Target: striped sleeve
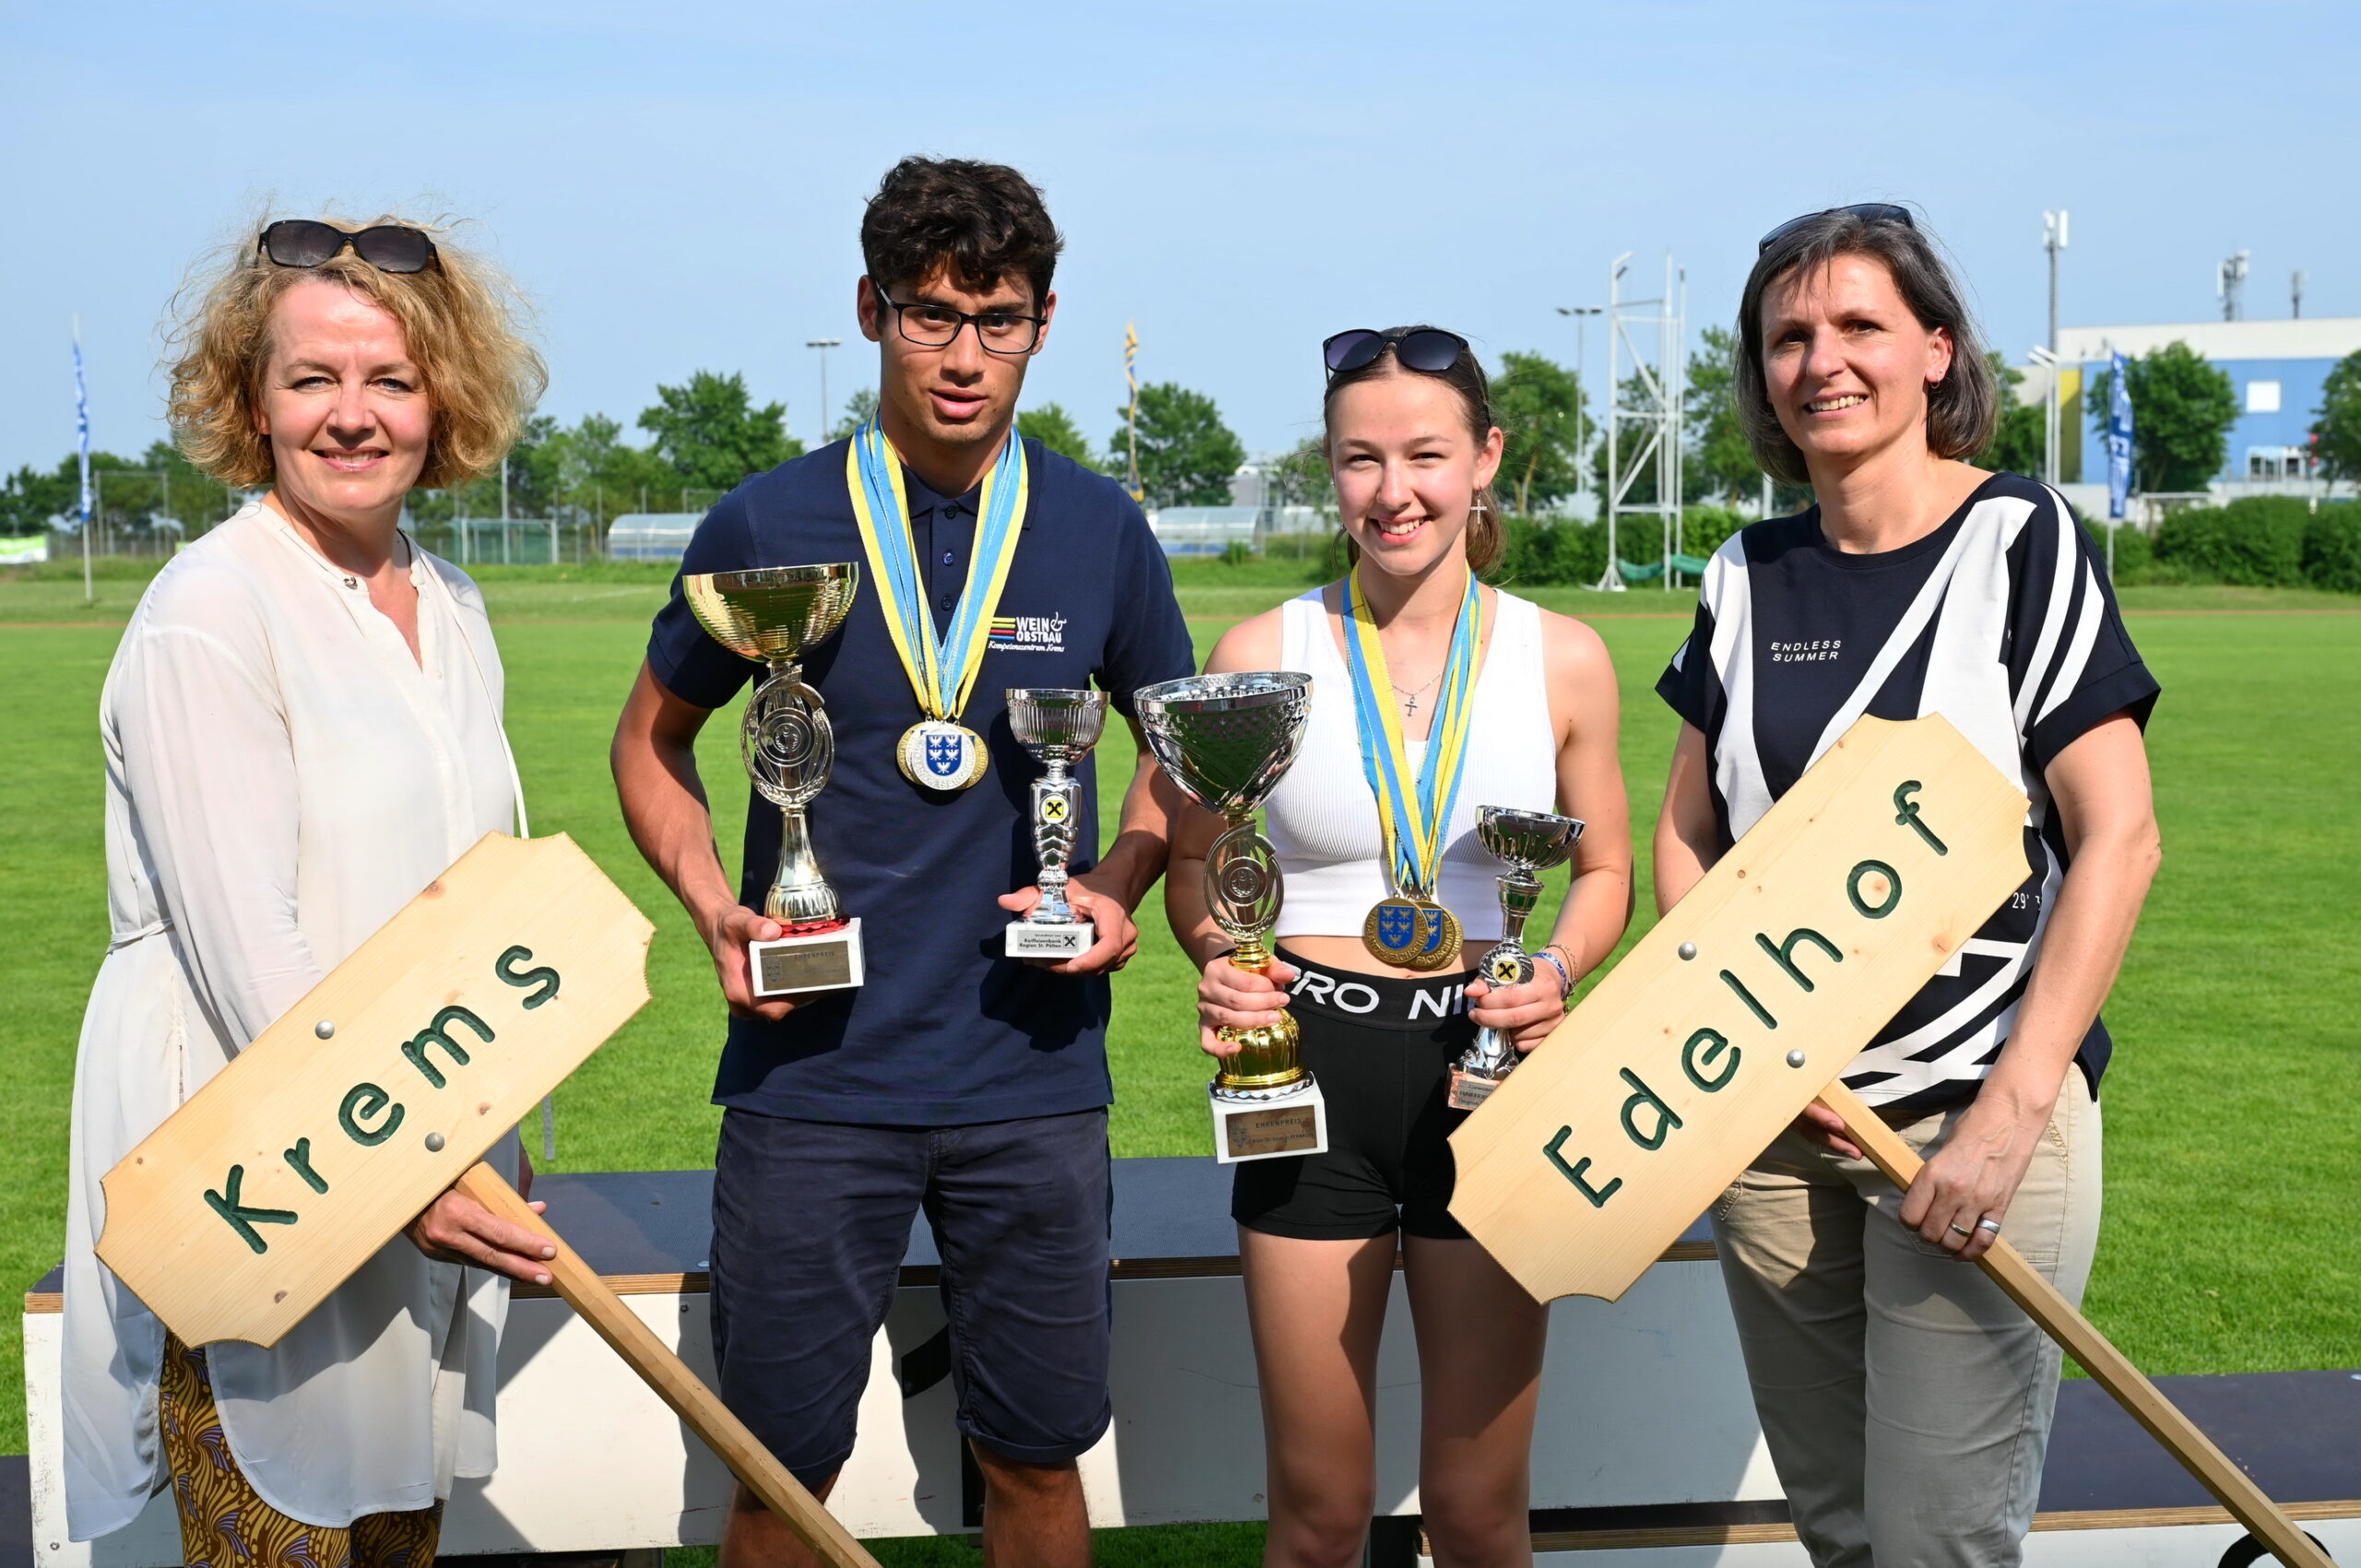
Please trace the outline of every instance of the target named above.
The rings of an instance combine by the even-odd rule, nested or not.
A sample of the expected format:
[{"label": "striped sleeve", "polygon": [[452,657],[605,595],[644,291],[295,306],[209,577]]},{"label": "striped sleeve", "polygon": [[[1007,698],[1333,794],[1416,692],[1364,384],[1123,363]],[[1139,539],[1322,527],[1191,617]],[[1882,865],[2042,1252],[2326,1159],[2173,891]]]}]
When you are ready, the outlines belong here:
[{"label": "striped sleeve", "polygon": [[2004,655],[2017,729],[2032,767],[2041,773],[2071,742],[2116,712],[2128,712],[2143,729],[2161,690],[2128,635],[2100,553],[2070,508],[2055,492],[2045,492],[2046,504],[2036,508],[2009,551],[2012,601]]},{"label": "striped sleeve", "polygon": [[1656,685],[1656,692],[1679,717],[1710,738],[1714,732],[1714,709],[1720,696],[1720,682],[1712,661],[1714,621],[1708,599],[1701,593],[1691,634],[1673,656]]}]

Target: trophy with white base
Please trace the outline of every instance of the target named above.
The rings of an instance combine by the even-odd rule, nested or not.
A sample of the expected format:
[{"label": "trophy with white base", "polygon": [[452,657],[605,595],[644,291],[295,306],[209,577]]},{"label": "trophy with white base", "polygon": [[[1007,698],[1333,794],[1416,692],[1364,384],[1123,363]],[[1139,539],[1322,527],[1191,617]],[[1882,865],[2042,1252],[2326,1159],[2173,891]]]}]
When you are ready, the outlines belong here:
[{"label": "trophy with white base", "polygon": [[[1552,814],[1480,806],[1477,831],[1479,843],[1511,868],[1498,877],[1504,936],[1479,962],[1480,976],[1495,988],[1522,984],[1534,979],[1535,960],[1521,944],[1525,923],[1536,907],[1542,887],[1538,874],[1568,861],[1586,825],[1580,820]],[[1481,1105],[1521,1060],[1509,1035],[1486,1026],[1458,1059],[1449,1075],[1448,1103],[1455,1110],[1471,1111]]]},{"label": "trophy with white base", "polygon": [[[1208,850],[1204,870],[1205,897],[1214,922],[1237,944],[1229,962],[1241,970],[1260,972],[1273,961],[1268,943],[1281,904],[1282,882],[1275,850],[1254,827],[1252,814],[1296,758],[1307,728],[1311,676],[1294,672],[1252,672],[1194,677],[1142,688],[1134,696],[1139,719],[1156,758],[1168,776],[1197,803],[1224,816],[1228,826]],[[1299,1058],[1298,1023],[1283,1009],[1271,1024],[1244,1029],[1223,1027],[1217,1037],[1240,1045],[1209,1086],[1217,1160],[1223,1163],[1324,1152],[1327,1146],[1323,1097]]]},{"label": "trophy with white base", "polygon": [[781,845],[777,867],[764,901],[763,914],[788,928],[783,937],[748,944],[752,995],[767,999],[859,987],[865,977],[859,918],[846,919],[836,894],[823,874],[811,843],[806,810],[834,770],[834,736],[821,695],[801,680],[801,659],[807,650],[836,632],[851,608],[860,583],[857,564],[838,563],[684,576],[685,599],[704,629],[732,652],[767,665],[742,720],[742,754],[753,788],[782,812]]},{"label": "trophy with white base", "polygon": [[1092,689],[1011,688],[1004,695],[1013,736],[1049,771],[1031,785],[1031,820],[1038,861],[1039,902],[1023,919],[1007,925],[1004,952],[1010,957],[1062,960],[1079,956],[1095,943],[1095,924],[1079,917],[1066,897],[1071,860],[1081,818],[1081,786],[1071,771],[1099,740],[1105,726],[1108,694]]}]

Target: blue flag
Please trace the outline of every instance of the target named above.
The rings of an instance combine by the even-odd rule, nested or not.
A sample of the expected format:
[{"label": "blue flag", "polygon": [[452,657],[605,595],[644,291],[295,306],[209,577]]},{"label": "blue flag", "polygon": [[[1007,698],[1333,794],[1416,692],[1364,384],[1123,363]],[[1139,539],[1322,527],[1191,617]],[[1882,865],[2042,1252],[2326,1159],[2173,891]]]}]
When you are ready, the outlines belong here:
[{"label": "blue flag", "polygon": [[2108,461],[2109,518],[2117,520],[2124,519],[2132,482],[2134,413],[2128,384],[2128,360],[2119,350],[2111,354],[2109,409],[2106,440]]},{"label": "blue flag", "polygon": [[80,486],[78,510],[81,529],[86,534],[91,519],[93,500],[89,469],[90,442],[83,359],[77,334],[73,347],[77,397]]}]

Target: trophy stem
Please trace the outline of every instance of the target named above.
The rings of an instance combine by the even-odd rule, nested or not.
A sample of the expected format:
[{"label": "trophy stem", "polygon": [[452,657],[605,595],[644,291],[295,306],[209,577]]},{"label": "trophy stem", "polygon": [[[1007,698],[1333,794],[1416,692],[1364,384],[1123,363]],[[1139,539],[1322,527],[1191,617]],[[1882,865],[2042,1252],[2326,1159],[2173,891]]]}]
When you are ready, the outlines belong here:
[{"label": "trophy stem", "polygon": [[765,900],[765,915],[790,927],[832,923],[841,920],[841,909],[835,891],[824,878],[811,842],[806,814],[801,806],[782,806],[781,849],[777,868]]},{"label": "trophy stem", "polygon": [[1503,919],[1502,945],[1520,946],[1527,921],[1537,906],[1542,888],[1539,878],[1522,866],[1516,866],[1499,878],[1499,897]]},{"label": "trophy stem", "polygon": [[[1241,1049],[1223,1063],[1212,1090],[1217,1098],[1255,1098],[1299,1085],[1307,1075],[1299,1057],[1299,1027],[1291,1014],[1282,1010],[1272,1024],[1248,1028],[1224,1027],[1216,1032],[1221,1041],[1240,1043]],[[1208,856],[1205,879],[1206,897],[1217,923],[1237,943],[1229,960],[1234,968],[1257,974],[1265,971],[1275,959],[1268,944],[1270,925],[1237,923],[1221,916],[1224,909],[1257,906],[1261,897],[1230,898],[1240,889],[1225,888],[1216,864],[1221,857]],[[1250,816],[1234,815],[1225,839],[1240,835],[1246,840],[1231,869],[1251,865],[1259,874],[1252,879],[1257,896],[1264,884],[1273,888],[1267,908],[1275,911],[1277,868],[1265,843],[1252,831]]]}]

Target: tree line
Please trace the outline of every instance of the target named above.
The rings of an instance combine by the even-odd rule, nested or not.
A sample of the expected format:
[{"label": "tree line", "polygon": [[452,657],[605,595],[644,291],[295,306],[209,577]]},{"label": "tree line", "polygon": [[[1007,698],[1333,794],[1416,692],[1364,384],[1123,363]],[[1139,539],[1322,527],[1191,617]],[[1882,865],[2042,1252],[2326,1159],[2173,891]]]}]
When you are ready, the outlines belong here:
[{"label": "tree line", "polygon": [[[755,403],[742,374],[698,370],[678,386],[662,385],[635,423],[645,443],[626,439],[622,422],[593,412],[566,426],[548,415],[531,418],[505,466],[507,516],[606,524],[625,512],[699,510],[746,478],[802,454],[806,444],[789,434],[784,403]],[[1021,432],[1084,465],[1128,480],[1134,449],[1143,497],[1148,506],[1226,505],[1247,452],[1209,394],[1165,381],[1140,387],[1135,425],[1121,405],[1104,446],[1094,447],[1074,417],[1055,401],[1019,412]],[[1582,490],[1606,491],[1608,445],[1576,372],[1535,350],[1509,350],[1492,379],[1493,412],[1507,440],[1496,487],[1512,514],[1548,517]],[[2127,362],[2135,411],[2134,487],[2147,493],[2201,491],[2221,469],[2240,405],[2229,374],[2178,341]],[[1763,479],[1742,432],[1733,393],[1737,341],[1728,328],[1708,327],[1686,363],[1680,497],[1684,505],[1756,505]],[[161,526],[193,533],[227,512],[239,499],[187,464],[170,442],[156,441],[136,459],[93,451],[104,524],[117,531]],[[2313,451],[2328,478],[2361,481],[2361,352],[2331,372],[2311,433]],[[78,462],[71,454],[48,471],[27,465],[0,481],[0,536],[37,533],[77,510]],[[2001,390],[2001,410],[1992,441],[1970,460],[1985,468],[2039,473],[2045,410],[2019,397],[2024,374],[1989,356]],[[1325,505],[1333,499],[1320,442],[1308,437],[1276,462],[1268,479],[1280,505]],[[461,490],[418,493],[412,518],[423,526],[503,515],[502,474],[494,473]],[[1660,495],[1662,457],[1643,457],[1642,435],[1627,425],[1617,468],[1640,464],[1624,493],[1628,502],[1650,504]],[[844,437],[875,411],[876,392],[863,388],[849,397],[826,438]],[[2089,383],[2083,407],[2094,425],[2104,429],[2112,377],[2103,370]],[[1646,386],[1636,372],[1619,389],[1626,408],[1645,401]],[[1774,508],[1804,505],[1808,493],[1777,486]]]}]

